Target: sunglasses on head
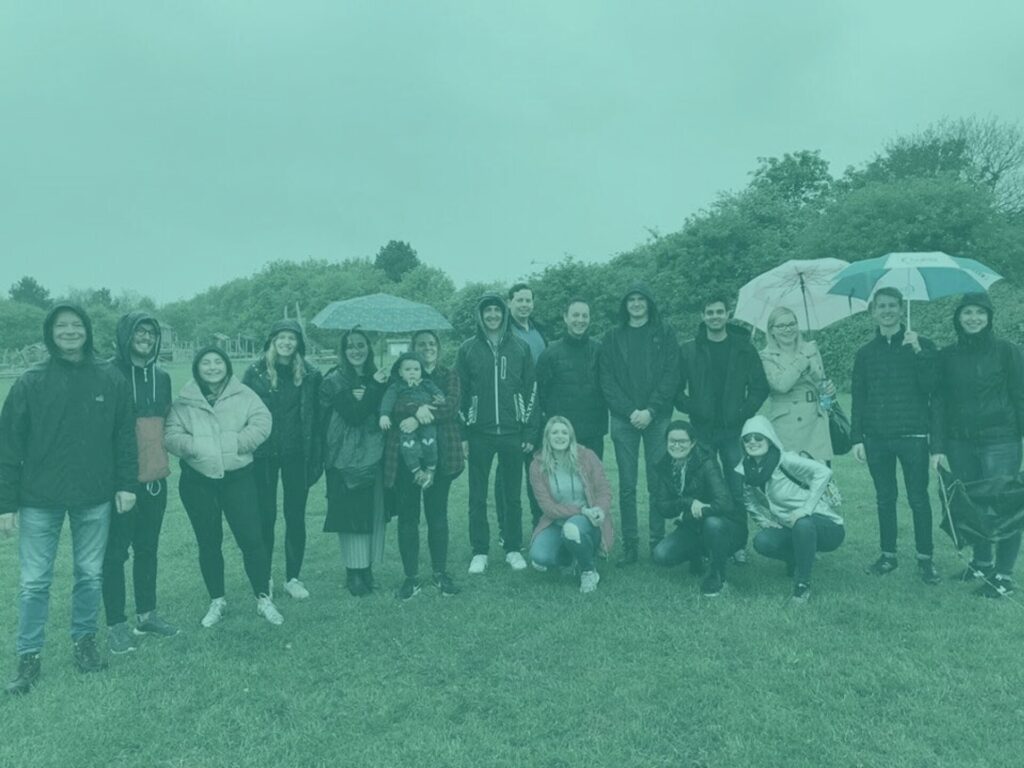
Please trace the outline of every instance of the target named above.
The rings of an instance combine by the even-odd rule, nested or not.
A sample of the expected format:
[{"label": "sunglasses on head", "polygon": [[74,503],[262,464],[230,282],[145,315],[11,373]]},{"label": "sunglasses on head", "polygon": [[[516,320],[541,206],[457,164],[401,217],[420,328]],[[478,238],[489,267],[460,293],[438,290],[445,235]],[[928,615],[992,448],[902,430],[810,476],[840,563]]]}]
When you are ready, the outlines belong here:
[{"label": "sunglasses on head", "polygon": [[767,440],[765,436],[759,433],[751,433],[743,436],[742,439],[743,443],[753,443]]}]

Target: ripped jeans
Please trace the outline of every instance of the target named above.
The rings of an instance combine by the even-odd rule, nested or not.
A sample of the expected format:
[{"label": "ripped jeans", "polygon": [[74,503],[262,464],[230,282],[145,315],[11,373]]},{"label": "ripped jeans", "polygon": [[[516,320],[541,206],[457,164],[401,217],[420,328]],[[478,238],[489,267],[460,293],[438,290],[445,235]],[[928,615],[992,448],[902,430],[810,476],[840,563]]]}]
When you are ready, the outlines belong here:
[{"label": "ripped jeans", "polygon": [[530,547],[530,559],[538,565],[548,568],[572,565],[574,559],[582,572],[595,570],[595,556],[601,540],[601,531],[592,525],[586,516],[579,514],[562,521],[553,523],[536,535]]}]

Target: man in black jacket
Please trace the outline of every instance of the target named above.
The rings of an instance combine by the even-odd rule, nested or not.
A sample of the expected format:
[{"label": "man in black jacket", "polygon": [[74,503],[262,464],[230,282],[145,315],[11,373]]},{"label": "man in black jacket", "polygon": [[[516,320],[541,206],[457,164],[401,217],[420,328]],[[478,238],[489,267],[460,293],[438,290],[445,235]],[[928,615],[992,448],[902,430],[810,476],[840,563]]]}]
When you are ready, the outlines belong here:
[{"label": "man in black jacket", "polygon": [[573,298],[567,306],[563,316],[566,327],[566,336],[548,346],[541,354],[537,364],[537,384],[542,426],[554,415],[564,416],[572,423],[578,443],[590,449],[603,459],[604,437],[608,430],[608,410],[601,390],[598,374],[600,343],[589,335],[590,319],[590,305],[583,299]]},{"label": "man in black jacket", "polygon": [[90,319],[83,310],[71,304],[58,304],[45,316],[43,337],[51,357],[25,372],[13,385],[0,414],[0,531],[8,535],[19,527],[20,580],[17,649],[19,659],[17,676],[7,689],[10,694],[26,694],[38,679],[55,557],[65,516],[69,516],[72,534],[75,583],[72,598],[72,634],[75,664],[81,672],[97,672],[106,666],[96,647],[97,618],[101,596],[101,577],[112,507],[123,515],[135,506],[138,470],[134,420],[128,381],[110,364],[95,358]]},{"label": "man in black jacket", "polygon": [[487,517],[487,487],[490,470],[496,454],[498,463],[497,472],[503,475],[504,512],[498,519],[507,563],[515,570],[523,570],[527,565],[520,551],[522,546],[522,519],[521,490],[523,463],[522,455],[533,450],[532,440],[537,431],[536,387],[533,361],[528,347],[509,331],[508,311],[503,299],[497,294],[484,294],[477,304],[477,333],[461,345],[457,355],[456,366],[461,388],[461,414],[466,430],[468,459],[469,505],[469,530],[473,556],[469,569],[470,574],[483,574],[488,562],[489,528]]},{"label": "man in black jacket", "polygon": [[[760,357],[744,331],[728,324],[729,312],[728,301],[723,297],[713,297],[704,303],[701,322],[694,339],[683,345],[680,356],[680,379],[676,404],[679,410],[689,415],[699,441],[716,451],[736,507],[742,509],[744,505],[742,479],[735,469],[743,457],[740,441],[740,431],[745,421],[755,415],[769,394],[769,387]],[[735,554],[736,562],[746,562],[745,548],[741,548]],[[747,532],[744,517],[743,541],[745,546]]]},{"label": "man in black jacket", "polygon": [[904,306],[902,294],[896,288],[882,287],[872,297],[870,311],[878,327],[874,339],[859,349],[855,358],[852,376],[851,437],[855,459],[867,463],[875,487],[881,554],[866,570],[869,574],[886,575],[897,568],[897,460],[901,466],[912,513],[919,574],[926,584],[936,584],[941,580],[933,564],[932,513],[928,491],[929,473],[929,439],[932,393],[936,384],[937,350],[932,342],[905,328],[901,322]]},{"label": "man in black jacket", "polygon": [[625,566],[638,561],[637,485],[640,443],[644,445],[645,468],[649,492],[648,516],[650,543],[652,550],[664,536],[665,520],[653,511],[653,500],[650,496],[651,480],[657,463],[665,452],[665,432],[672,415],[672,399],[678,385],[679,356],[677,342],[671,330],[663,324],[651,292],[642,282],[628,288],[619,309],[620,325],[607,332],[602,342],[599,366],[601,389],[611,414],[610,432],[615,452],[619,475],[619,496],[624,554],[618,564]]},{"label": "man in black jacket", "polygon": [[[108,649],[113,653],[126,653],[138,647],[134,636],[170,637],[178,634],[178,628],[162,618],[156,610],[156,592],[158,544],[167,501],[168,456],[163,446],[163,426],[173,397],[170,376],[157,365],[161,344],[161,330],[157,319],[145,311],[130,312],[119,319],[116,331],[116,355],[111,361],[129,382],[133,400],[138,448],[140,490],[135,507],[130,512],[112,517],[103,569],[103,598],[108,629]],[[126,618],[126,590],[124,568],[130,548],[133,554],[133,582],[137,623],[133,631]]]}]

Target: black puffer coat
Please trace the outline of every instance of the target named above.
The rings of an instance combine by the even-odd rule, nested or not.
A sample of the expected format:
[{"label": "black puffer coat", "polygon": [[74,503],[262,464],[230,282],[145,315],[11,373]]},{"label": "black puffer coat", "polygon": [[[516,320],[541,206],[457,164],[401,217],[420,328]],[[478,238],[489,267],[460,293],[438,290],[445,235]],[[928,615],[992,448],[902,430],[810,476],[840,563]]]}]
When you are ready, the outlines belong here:
[{"label": "black puffer coat", "polygon": [[736,508],[715,456],[701,445],[696,444],[686,462],[686,475],[682,491],[677,486],[677,481],[673,471],[673,458],[666,453],[656,465],[652,485],[653,511],[660,516],[672,519],[684,514],[680,525],[698,527],[698,522],[692,515],[692,503],[698,499],[712,507],[705,515],[721,517],[732,521],[741,526],[745,525],[745,511]]},{"label": "black puffer coat", "polygon": [[568,336],[549,345],[541,355],[537,364],[537,383],[541,414],[541,429],[548,419],[556,415],[566,417],[572,424],[578,439],[600,439],[608,432],[608,411],[599,382],[598,371],[600,343],[586,334],[579,338]]}]

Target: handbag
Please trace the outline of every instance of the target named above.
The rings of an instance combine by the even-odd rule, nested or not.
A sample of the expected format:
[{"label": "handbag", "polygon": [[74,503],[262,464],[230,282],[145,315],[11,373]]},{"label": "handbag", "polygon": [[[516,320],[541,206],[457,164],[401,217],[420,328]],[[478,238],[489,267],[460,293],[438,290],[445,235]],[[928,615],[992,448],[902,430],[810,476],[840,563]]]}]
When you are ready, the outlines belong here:
[{"label": "handbag", "polygon": [[830,436],[834,455],[844,455],[850,452],[852,448],[851,435],[851,425],[849,419],[838,402],[834,400],[828,413]]}]

